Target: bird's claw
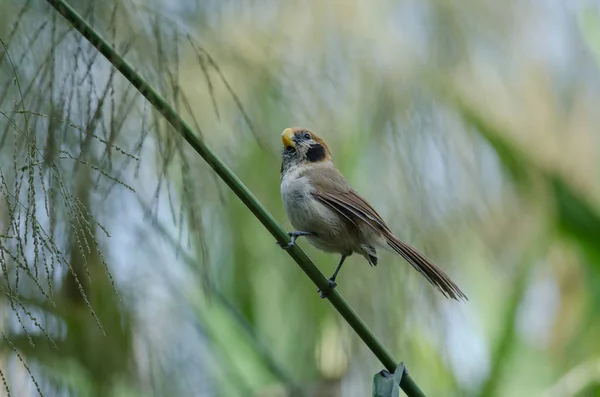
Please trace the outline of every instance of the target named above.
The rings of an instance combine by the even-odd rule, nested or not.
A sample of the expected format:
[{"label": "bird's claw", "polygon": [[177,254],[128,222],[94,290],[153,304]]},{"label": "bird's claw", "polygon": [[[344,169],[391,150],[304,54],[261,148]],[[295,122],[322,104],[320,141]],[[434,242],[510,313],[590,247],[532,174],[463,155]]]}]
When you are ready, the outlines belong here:
[{"label": "bird's claw", "polygon": [[286,244],[284,243],[276,242],[277,245],[281,248],[286,250],[292,248],[295,244],[295,242],[290,242]]},{"label": "bird's claw", "polygon": [[323,291],[322,292],[320,288],[316,291],[320,293],[320,298],[323,299],[327,297],[329,292],[336,288],[337,284],[335,281],[336,280],[328,279],[329,285],[327,289]]},{"label": "bird's claw", "polygon": [[290,243],[285,244],[279,242],[275,242],[283,249],[289,249],[295,246],[296,239],[301,236],[313,235],[312,234],[314,233],[298,231],[293,231],[295,232],[290,232],[286,233],[291,237]]}]

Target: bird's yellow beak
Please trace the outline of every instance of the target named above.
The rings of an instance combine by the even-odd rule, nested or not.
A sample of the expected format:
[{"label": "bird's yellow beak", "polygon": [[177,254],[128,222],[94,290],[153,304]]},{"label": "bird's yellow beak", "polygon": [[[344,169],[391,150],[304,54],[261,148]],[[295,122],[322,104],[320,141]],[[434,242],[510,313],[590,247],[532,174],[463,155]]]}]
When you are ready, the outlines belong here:
[{"label": "bird's yellow beak", "polygon": [[295,147],[295,142],[291,139],[294,137],[294,133],[292,129],[290,128],[286,128],[282,133],[282,142],[285,148],[291,147]]}]

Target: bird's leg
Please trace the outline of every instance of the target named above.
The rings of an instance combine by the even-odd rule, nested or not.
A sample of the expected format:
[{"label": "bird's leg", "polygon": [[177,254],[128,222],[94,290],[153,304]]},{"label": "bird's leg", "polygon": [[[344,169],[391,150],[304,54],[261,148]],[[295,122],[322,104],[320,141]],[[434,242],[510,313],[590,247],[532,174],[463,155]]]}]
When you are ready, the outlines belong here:
[{"label": "bird's leg", "polygon": [[348,255],[342,255],[341,259],[335,270],[333,274],[328,280],[334,284],[335,284],[335,280],[338,274],[341,269],[344,262]]},{"label": "bird's leg", "polygon": [[288,232],[288,234],[291,238],[290,242],[287,244],[282,244],[278,242],[277,243],[280,247],[284,249],[288,249],[294,246],[295,242],[298,237],[303,236],[315,235],[316,234],[312,232],[300,231],[295,231],[291,232]]},{"label": "bird's leg", "polygon": [[319,290],[316,292],[320,292],[320,297],[322,298],[326,298],[327,296],[328,291],[332,290],[338,285],[335,281],[336,278],[344,262],[348,255],[342,255],[341,259],[334,272],[332,276],[328,279],[329,283],[329,287],[328,290],[324,291]]}]

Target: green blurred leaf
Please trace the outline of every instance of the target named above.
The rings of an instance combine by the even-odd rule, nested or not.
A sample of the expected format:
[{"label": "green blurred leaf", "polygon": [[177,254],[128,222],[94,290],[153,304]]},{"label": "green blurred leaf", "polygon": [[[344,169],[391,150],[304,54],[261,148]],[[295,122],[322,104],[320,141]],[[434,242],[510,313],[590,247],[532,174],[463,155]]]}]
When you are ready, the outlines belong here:
[{"label": "green blurred leaf", "polygon": [[515,145],[510,142],[499,129],[492,125],[474,110],[458,99],[455,106],[467,124],[475,128],[478,132],[491,146],[495,151],[504,167],[516,182],[522,186],[530,186],[526,182],[530,180],[530,176],[535,175],[545,179],[545,183],[551,188],[555,199],[556,223],[559,228],[566,236],[575,240],[584,249],[590,264],[600,269],[600,247],[597,243],[600,239],[600,216],[593,206],[581,197],[559,176],[539,168]]},{"label": "green blurred leaf", "polygon": [[456,99],[454,105],[466,124],[471,126],[476,129],[480,136],[485,139],[494,150],[505,169],[517,184],[522,185],[526,184],[529,179],[528,171],[530,171],[532,166],[531,162],[527,161],[525,154],[515,145],[506,138],[500,129],[499,129],[487,120],[480,114],[461,100]]},{"label": "green blurred leaf", "polygon": [[572,190],[567,183],[558,177],[554,176],[549,176],[550,183],[554,192],[555,202],[556,221],[559,231],[567,238],[573,241],[581,250],[584,255],[588,271],[586,280],[590,287],[590,291],[596,304],[600,306],[600,289],[596,287],[600,281],[600,246],[597,241],[600,241],[600,215],[594,207],[582,197]]},{"label": "green blurred leaf", "polygon": [[550,182],[554,192],[555,200],[556,219],[560,230],[569,237],[577,242],[584,250],[590,265],[600,270],[600,247],[597,242],[600,241],[600,216],[591,204],[577,194],[561,179],[555,176],[550,176]]}]

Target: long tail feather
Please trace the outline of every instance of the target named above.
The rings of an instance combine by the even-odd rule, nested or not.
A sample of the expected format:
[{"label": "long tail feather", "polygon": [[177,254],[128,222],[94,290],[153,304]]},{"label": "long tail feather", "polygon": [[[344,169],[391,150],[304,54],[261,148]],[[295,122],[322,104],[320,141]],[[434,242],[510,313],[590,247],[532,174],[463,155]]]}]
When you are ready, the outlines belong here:
[{"label": "long tail feather", "polygon": [[389,246],[400,255],[421,274],[446,297],[458,300],[462,299],[469,300],[466,296],[454,282],[449,277],[446,273],[434,264],[427,258],[413,247],[397,238],[390,233],[385,233],[384,236]]}]

